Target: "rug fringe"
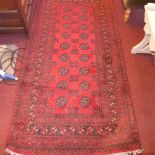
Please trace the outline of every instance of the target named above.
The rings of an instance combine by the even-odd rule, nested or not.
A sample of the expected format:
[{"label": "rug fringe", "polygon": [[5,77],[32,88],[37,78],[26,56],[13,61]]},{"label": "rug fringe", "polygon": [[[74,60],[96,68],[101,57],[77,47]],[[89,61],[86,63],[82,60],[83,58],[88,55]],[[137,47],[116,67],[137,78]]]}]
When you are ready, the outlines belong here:
[{"label": "rug fringe", "polygon": [[[134,150],[136,151],[131,151],[118,153],[108,154],[111,155],[138,155],[144,152],[144,150]],[[12,151],[6,148],[5,151],[7,153],[10,155],[22,155],[24,154],[19,154]]]},{"label": "rug fringe", "polygon": [[134,150],[136,151],[131,151],[118,153],[108,154],[111,155],[138,155],[144,152],[144,150]]},{"label": "rug fringe", "polygon": [[21,155],[23,154],[19,154],[12,151],[6,148],[5,151],[7,153],[10,155]]}]

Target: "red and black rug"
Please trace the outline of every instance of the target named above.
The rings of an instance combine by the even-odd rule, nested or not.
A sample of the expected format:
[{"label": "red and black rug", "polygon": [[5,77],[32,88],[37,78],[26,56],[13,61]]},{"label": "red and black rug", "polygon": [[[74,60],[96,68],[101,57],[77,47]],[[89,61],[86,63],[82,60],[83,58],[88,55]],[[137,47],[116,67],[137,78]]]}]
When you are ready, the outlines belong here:
[{"label": "red and black rug", "polygon": [[19,88],[15,108],[6,146],[6,152],[14,152],[25,155],[34,155],[38,154],[55,155],[106,155],[115,153],[138,154],[141,148],[140,142],[134,115],[132,102],[125,68],[122,48],[114,12],[112,4],[112,0],[45,0],[41,3],[39,14],[33,28],[33,37],[28,41],[25,53],[25,57],[23,73],[20,77]]}]

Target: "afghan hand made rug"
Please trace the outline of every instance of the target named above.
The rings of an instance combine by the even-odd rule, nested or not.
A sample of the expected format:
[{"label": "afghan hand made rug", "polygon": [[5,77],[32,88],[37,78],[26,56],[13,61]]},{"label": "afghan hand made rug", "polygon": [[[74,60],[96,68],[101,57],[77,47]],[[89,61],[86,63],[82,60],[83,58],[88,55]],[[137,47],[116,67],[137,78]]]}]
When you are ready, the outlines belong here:
[{"label": "afghan hand made rug", "polygon": [[107,155],[117,153],[124,154],[131,154],[136,155],[141,153],[141,149],[140,142],[134,115],[132,102],[126,74],[122,48],[116,21],[114,20],[115,12],[112,7],[112,0],[42,0],[40,6],[40,10],[33,26],[33,34],[27,43],[23,64],[24,68],[20,76],[19,89],[15,106],[11,125],[6,146],[6,152],[10,154],[14,152],[24,155]]}]

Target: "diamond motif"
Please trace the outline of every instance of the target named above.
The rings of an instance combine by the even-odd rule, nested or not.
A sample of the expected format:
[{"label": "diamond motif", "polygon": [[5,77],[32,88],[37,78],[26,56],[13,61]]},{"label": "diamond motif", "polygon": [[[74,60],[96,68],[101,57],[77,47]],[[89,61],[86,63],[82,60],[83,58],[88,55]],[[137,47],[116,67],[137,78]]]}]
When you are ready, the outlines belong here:
[{"label": "diamond motif", "polygon": [[79,72],[80,72],[81,75],[85,76],[89,74],[89,69],[86,67],[82,67]]},{"label": "diamond motif", "polygon": [[84,33],[82,33],[81,35],[80,33],[80,37],[83,41],[84,40],[88,39],[88,34]]},{"label": "diamond motif", "polygon": [[88,12],[88,9],[86,8],[81,8],[81,12],[84,13]]},{"label": "diamond motif", "polygon": [[69,91],[70,96],[74,97],[79,95],[78,90],[74,89],[70,90]]},{"label": "diamond motif", "polygon": [[78,62],[74,61],[72,62],[70,62],[70,67],[77,68],[78,68]]},{"label": "diamond motif", "polygon": [[83,62],[87,62],[89,60],[89,56],[85,54],[83,54],[80,58],[81,61]]},{"label": "diamond motif", "polygon": [[79,78],[78,75],[73,75],[69,77],[70,82],[77,82]]},{"label": "diamond motif", "polygon": [[88,28],[89,27],[85,24],[82,24],[81,27],[82,30],[87,30]]},{"label": "diamond motif", "polygon": [[70,20],[71,17],[68,15],[64,15],[63,18],[65,20]]},{"label": "diamond motif", "polygon": [[79,18],[83,21],[87,21],[88,17],[84,15]]},{"label": "diamond motif", "polygon": [[66,81],[62,81],[57,84],[57,88],[61,90],[64,90],[68,88],[68,83]]},{"label": "diamond motif", "polygon": [[59,59],[63,62],[67,62],[69,59],[69,58],[68,54],[64,54],[60,55]]},{"label": "diamond motif", "polygon": [[61,44],[60,47],[65,50],[69,48],[70,48],[70,47],[69,43],[65,42]]},{"label": "diamond motif", "polygon": [[69,39],[71,35],[67,32],[64,32],[61,36],[66,39]]},{"label": "diamond motif", "polygon": [[80,85],[80,87],[81,89],[86,91],[87,90],[90,88],[90,84],[86,81],[83,81]]},{"label": "diamond motif", "polygon": [[64,25],[63,23],[63,28],[69,29],[70,27],[71,29],[71,25],[67,23],[65,23]]},{"label": "diamond motif", "polygon": [[65,7],[64,10],[66,12],[70,12],[72,9],[68,7]]},{"label": "diamond motif", "polygon": [[84,97],[81,97],[80,101],[80,105],[85,108],[86,107],[88,107],[90,103],[90,99],[86,96],[82,96]]},{"label": "diamond motif", "polygon": [[61,95],[58,99],[57,97],[56,104],[57,106],[61,108],[63,108],[67,103],[68,102],[66,97],[62,96]]},{"label": "diamond motif", "polygon": [[73,55],[77,55],[79,52],[80,51],[76,49],[72,49],[74,50],[71,50],[71,52]]},{"label": "diamond motif", "polygon": [[80,46],[80,47],[82,50],[86,50],[89,49],[89,45],[86,43],[82,43]]},{"label": "diamond motif", "polygon": [[60,74],[58,75],[64,76],[68,74],[69,73],[69,69],[68,68],[63,66],[64,67],[59,68],[58,73]]}]

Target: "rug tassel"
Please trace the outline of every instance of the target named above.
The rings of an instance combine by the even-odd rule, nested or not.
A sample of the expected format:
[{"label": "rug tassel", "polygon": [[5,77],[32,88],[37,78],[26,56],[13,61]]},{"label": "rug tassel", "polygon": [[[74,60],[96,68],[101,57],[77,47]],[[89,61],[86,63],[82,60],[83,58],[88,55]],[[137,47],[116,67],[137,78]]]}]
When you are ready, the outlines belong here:
[{"label": "rug tassel", "polygon": [[7,153],[10,155],[21,155],[23,154],[19,154],[12,151],[6,148],[5,151]]},{"label": "rug tassel", "polygon": [[144,152],[143,150],[134,150],[136,151],[132,151],[126,152],[118,153],[108,154],[111,155],[138,155]]}]

